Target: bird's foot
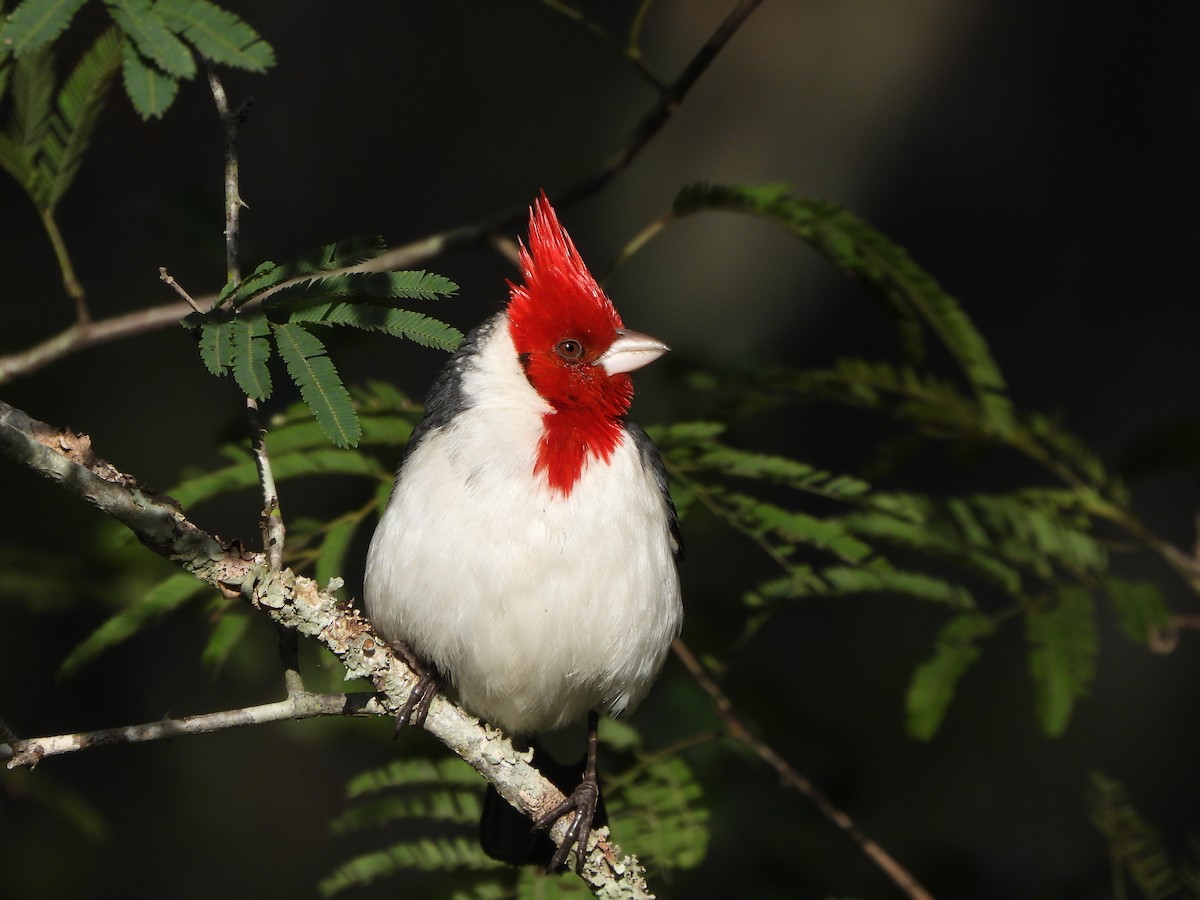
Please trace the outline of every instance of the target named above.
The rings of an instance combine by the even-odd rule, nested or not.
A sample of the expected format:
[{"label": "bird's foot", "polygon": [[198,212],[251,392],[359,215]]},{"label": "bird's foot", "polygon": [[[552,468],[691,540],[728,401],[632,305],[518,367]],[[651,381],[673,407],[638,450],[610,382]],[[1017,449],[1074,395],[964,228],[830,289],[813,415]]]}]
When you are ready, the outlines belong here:
[{"label": "bird's foot", "polygon": [[534,829],[546,829],[568,814],[574,813],[563,840],[545,870],[552,874],[563,866],[572,846],[577,845],[577,870],[581,871],[599,800],[599,790],[595,777],[586,777],[563,802],[534,821]]},{"label": "bird's foot", "polygon": [[423,727],[433,698],[441,689],[441,680],[435,668],[425,663],[405,641],[389,641],[389,646],[418,676],[418,680],[396,717],[395,724],[395,736],[406,726]]}]

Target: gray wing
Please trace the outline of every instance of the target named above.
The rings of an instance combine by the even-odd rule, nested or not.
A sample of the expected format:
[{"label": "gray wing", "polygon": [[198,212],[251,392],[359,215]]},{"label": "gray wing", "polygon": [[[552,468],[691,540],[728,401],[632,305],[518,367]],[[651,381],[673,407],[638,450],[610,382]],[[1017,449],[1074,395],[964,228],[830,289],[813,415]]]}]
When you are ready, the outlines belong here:
[{"label": "gray wing", "polygon": [[684,546],[676,508],[670,494],[669,485],[664,465],[657,449],[647,434],[636,424],[625,422],[625,429],[633,440],[644,466],[651,471],[659,488],[668,518],[669,531],[672,541],[672,551],[677,562],[684,558]]}]

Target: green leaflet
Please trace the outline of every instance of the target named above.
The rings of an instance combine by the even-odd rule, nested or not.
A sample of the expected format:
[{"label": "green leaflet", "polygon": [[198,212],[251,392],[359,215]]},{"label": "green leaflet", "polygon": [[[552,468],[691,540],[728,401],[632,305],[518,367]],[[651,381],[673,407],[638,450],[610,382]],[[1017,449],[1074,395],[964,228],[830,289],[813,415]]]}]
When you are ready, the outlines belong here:
[{"label": "green leaflet", "polygon": [[261,317],[239,317],[231,321],[232,369],[239,386],[246,395],[256,400],[264,400],[272,394],[271,378],[267,364],[270,354],[269,327]]},{"label": "green leaflet", "polygon": [[1068,586],[1060,589],[1043,609],[1030,612],[1025,617],[1027,639],[1029,644],[1029,664],[1035,687],[1037,714],[1043,731],[1050,737],[1060,736],[1066,729],[1075,701],[1087,693],[1095,673],[1095,658],[1098,648],[1094,600],[1085,588]]},{"label": "green leaflet", "polygon": [[191,79],[196,73],[196,64],[190,50],[167,26],[149,0],[104,0],[112,19],[130,40],[140,56],[160,71],[173,79]]},{"label": "green leaflet", "polygon": [[234,349],[233,336],[235,330],[232,317],[206,322],[201,328],[199,347],[201,358],[209,372],[217,376],[223,376],[229,371],[233,364]]},{"label": "green leaflet", "polygon": [[959,680],[968,667],[979,657],[980,651],[975,642],[992,634],[996,626],[991,617],[975,612],[968,612],[950,619],[940,631],[936,641],[934,655],[915,670],[906,695],[907,729],[913,737],[928,741],[940,726]]},{"label": "green leaflet", "polygon": [[11,87],[13,105],[11,122],[8,130],[12,138],[32,160],[50,126],[54,89],[54,58],[49,49],[43,49],[19,58],[12,68]]},{"label": "green leaflet", "polygon": [[83,4],[85,0],[25,0],[8,13],[0,27],[0,61],[7,53],[17,58],[38,51],[47,45],[66,29],[75,14]]},{"label": "green leaflet", "polygon": [[298,324],[272,325],[280,354],[292,379],[300,388],[302,397],[329,439],[337,446],[342,448],[355,446],[361,436],[361,428],[348,391],[343,384],[321,341]]},{"label": "green leaflet", "polygon": [[1139,643],[1148,643],[1155,634],[1170,624],[1170,614],[1156,586],[1147,582],[1134,583],[1117,578],[1109,578],[1104,581],[1104,589],[1117,613],[1118,623],[1125,634],[1131,639]]},{"label": "green leaflet", "polygon": [[354,327],[409,339],[420,344],[449,352],[454,350],[462,340],[462,333],[455,328],[423,314],[414,311],[365,303],[341,302],[302,307],[289,315],[288,322],[307,323]]},{"label": "green leaflet", "polygon": [[143,119],[161,118],[173,102],[178,91],[178,82],[147,63],[131,43],[126,43],[123,48],[122,72],[125,89],[135,109]]},{"label": "green leaflet", "polygon": [[110,28],[101,34],[72,71],[57,98],[57,114],[52,120],[50,133],[42,148],[45,181],[48,186],[47,194],[41,201],[42,206],[52,208],[56,206],[73,182],[88,146],[121,60],[122,39],[116,29]]},{"label": "green leaflet", "polygon": [[222,669],[252,621],[249,614],[225,608],[217,619],[201,654],[201,662],[210,672],[215,673]]},{"label": "green leaflet", "polygon": [[191,599],[206,591],[210,591],[211,587],[188,573],[178,573],[169,576],[151,589],[139,600],[111,617],[71,651],[60,667],[59,677],[70,677],[105,651],[135,634],[164,614],[178,608]]},{"label": "green leaflet", "polygon": [[249,24],[234,14],[206,0],[158,0],[154,9],[171,30],[181,35],[205,57],[215,62],[258,73],[263,72],[275,64],[274,50]]}]

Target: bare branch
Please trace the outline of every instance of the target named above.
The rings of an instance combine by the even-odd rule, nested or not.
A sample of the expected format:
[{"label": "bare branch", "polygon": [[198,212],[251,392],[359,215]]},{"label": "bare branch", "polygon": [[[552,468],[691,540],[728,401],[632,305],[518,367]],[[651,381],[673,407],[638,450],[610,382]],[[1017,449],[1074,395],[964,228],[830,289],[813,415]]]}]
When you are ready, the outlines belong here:
[{"label": "bare branch", "polygon": [[913,900],[933,900],[932,895],[897,861],[859,828],[847,814],[832,803],[805,777],[796,770],[773,748],[753,734],[737,715],[731,702],[687,646],[678,638],[671,646],[675,654],[695,680],[713,700],[715,709],[725,724],[730,736],[751,750],[768,765],[777,772],[782,782],[808,799],[822,815],[847,834],[870,860],[902,891]]},{"label": "bare branch", "polygon": [[[131,529],[143,544],[178,566],[229,595],[241,597],[276,622],[322,643],[340,660],[350,677],[368,679],[381,694],[381,705],[394,717],[417,681],[415,674],[397,659],[358,611],[292,570],[271,571],[264,554],[246,551],[239,542],[225,542],[197,527],[170,498],[158,496],[95,454],[88,436],[31,419],[24,412],[0,401],[0,453],[54,480]],[[502,733],[482,723],[440,695],[433,702],[424,727],[489,781],[509,803],[534,819],[563,802],[564,795],[529,764],[530,753],[517,751]],[[599,829],[590,842],[581,875],[595,893],[633,898],[650,896],[641,864],[608,839],[607,829]],[[549,832],[556,844],[562,842],[569,823],[561,819]]]},{"label": "bare branch", "polygon": [[159,267],[159,273],[160,279],[170,287],[186,302],[197,312],[204,312],[200,306],[182,286],[169,273],[166,267]]},{"label": "bare branch", "polygon": [[46,757],[104,746],[145,742],[219,731],[237,727],[326,716],[369,715],[388,715],[375,694],[321,694],[299,693],[274,703],[160,721],[139,725],[126,726],[23,740],[18,743],[6,738],[0,728],[0,757],[10,756],[7,768],[33,767]]}]

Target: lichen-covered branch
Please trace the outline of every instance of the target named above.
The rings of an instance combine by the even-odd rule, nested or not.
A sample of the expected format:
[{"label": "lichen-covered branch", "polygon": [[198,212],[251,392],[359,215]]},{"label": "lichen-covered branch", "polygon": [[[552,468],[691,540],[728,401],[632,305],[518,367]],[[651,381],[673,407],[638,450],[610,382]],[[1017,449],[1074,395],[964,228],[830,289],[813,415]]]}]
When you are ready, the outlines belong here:
[{"label": "lichen-covered branch", "polygon": [[[170,498],[152,492],[94,453],[89,436],[42,423],[0,400],[0,453],[54,480],[131,529],[145,546],[230,596],[240,596],[277,623],[319,641],[340,659],[350,677],[368,679],[381,695],[380,710],[395,715],[416,683],[416,675],[395,657],[359,611],[322,589],[312,580],[286,569],[273,572],[263,554],[246,550],[238,541],[224,541],[196,526]],[[440,696],[433,703],[424,727],[492,783],[506,800],[533,818],[561,803],[564,796],[529,764],[528,754],[515,749],[507,738]],[[592,891],[605,896],[638,898],[651,896],[640,863],[608,840],[607,829],[596,831],[581,872]],[[561,843],[567,824],[560,820],[551,831],[551,838]]]}]

